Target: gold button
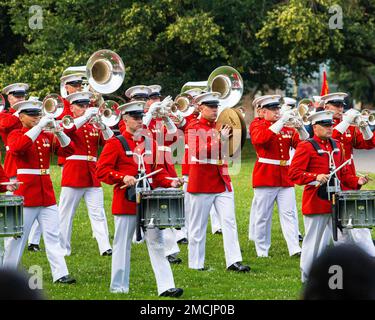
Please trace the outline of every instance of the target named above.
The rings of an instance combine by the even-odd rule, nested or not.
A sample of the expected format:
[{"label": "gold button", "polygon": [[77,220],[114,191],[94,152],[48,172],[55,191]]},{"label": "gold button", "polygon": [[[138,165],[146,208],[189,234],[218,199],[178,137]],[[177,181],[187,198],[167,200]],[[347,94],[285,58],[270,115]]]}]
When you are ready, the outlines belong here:
[{"label": "gold button", "polygon": [[39,143],[39,141],[35,141],[37,142],[38,145]]},{"label": "gold button", "polygon": [[41,148],[42,147],[38,147],[39,151]]},{"label": "gold button", "polygon": [[39,154],[40,155],[42,155],[41,151]]},{"label": "gold button", "polygon": [[40,168],[43,168],[43,165],[41,163]]},{"label": "gold button", "polygon": [[85,135],[85,138],[88,138],[88,135]]},{"label": "gold button", "polygon": [[281,158],[284,158],[283,154],[282,156],[281,154]]},{"label": "gold button", "polygon": [[283,152],[283,149],[280,149],[281,152]]},{"label": "gold button", "polygon": [[282,144],[280,142],[280,146],[282,146]]}]

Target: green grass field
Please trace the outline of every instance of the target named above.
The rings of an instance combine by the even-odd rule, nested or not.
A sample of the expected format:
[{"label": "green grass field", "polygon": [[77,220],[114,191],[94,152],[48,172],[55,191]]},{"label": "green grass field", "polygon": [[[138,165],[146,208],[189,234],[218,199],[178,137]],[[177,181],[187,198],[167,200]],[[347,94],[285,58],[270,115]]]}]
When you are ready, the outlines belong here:
[{"label": "green grass field", "polygon": [[[209,225],[206,247],[206,259],[205,263],[209,270],[202,272],[192,270],[187,267],[187,245],[180,245],[182,264],[172,266],[176,286],[184,289],[183,299],[298,299],[301,291],[299,264],[299,258],[289,257],[285,241],[282,235],[276,209],[274,213],[272,231],[272,244],[269,258],[257,258],[254,245],[248,238],[249,211],[253,193],[251,186],[251,174],[256,156],[248,142],[243,149],[243,159],[240,174],[232,176],[236,199],[236,213],[239,237],[244,263],[251,265],[251,273],[241,274],[226,271],[225,265],[222,236],[212,235]],[[84,201],[80,205],[74,221],[72,241],[72,255],[66,259],[70,274],[77,279],[77,284],[68,286],[53,284],[49,265],[44,252],[30,253],[26,249],[23,258],[23,265],[26,270],[33,265],[40,265],[43,269],[43,284],[46,298],[51,299],[167,299],[158,297],[155,280],[145,244],[133,245],[131,261],[130,290],[128,294],[111,294],[109,290],[111,267],[111,257],[99,256],[96,240],[92,238],[91,228]],[[114,233],[114,225],[111,213],[112,187],[103,184],[105,195],[105,206],[109,226],[111,241]],[[60,193],[60,168],[54,165],[51,169],[57,200]],[[300,213],[301,204],[302,188],[297,186],[296,191],[298,208]],[[303,234],[302,215],[299,213],[300,230]],[[375,189],[375,184],[373,180],[365,189]]]}]

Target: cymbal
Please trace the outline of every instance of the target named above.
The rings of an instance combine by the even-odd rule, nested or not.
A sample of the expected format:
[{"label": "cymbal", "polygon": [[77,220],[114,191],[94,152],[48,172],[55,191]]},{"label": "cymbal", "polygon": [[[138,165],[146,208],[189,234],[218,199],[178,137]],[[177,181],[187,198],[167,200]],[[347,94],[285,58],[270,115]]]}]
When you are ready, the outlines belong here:
[{"label": "cymbal", "polygon": [[240,152],[244,145],[246,140],[246,126],[244,118],[241,112],[234,108],[227,108],[221,112],[217,120],[216,125],[216,129],[219,130],[225,125],[229,125],[232,129],[232,134],[229,140],[229,156],[232,157]]}]

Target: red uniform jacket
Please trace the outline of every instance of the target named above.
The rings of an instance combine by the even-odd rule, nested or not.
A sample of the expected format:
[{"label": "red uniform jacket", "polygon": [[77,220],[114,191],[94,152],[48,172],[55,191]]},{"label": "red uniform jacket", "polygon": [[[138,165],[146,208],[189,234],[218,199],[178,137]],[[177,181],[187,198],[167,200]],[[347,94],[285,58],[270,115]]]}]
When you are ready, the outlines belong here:
[{"label": "red uniform jacket", "polygon": [[[186,132],[185,136],[185,147],[184,158],[181,167],[182,171],[182,175],[189,175],[189,166],[190,160],[189,158],[188,134]],[[187,132],[186,128],[187,128],[192,125],[193,122],[198,122],[199,120],[197,119],[199,114],[193,113],[193,114],[185,118],[186,122],[185,126],[183,128],[184,131]]]},{"label": "red uniform jacket", "polygon": [[[9,151],[14,157],[18,169],[49,169],[50,165],[50,156],[53,151],[60,156],[71,156],[74,152],[74,148],[72,143],[62,149],[57,139],[50,133],[42,132],[34,143],[25,133],[30,129],[24,128],[15,130],[8,136]],[[41,206],[50,206],[56,204],[56,200],[50,175],[47,174],[43,175],[18,174],[16,178],[24,183],[20,187],[14,194],[24,196],[24,206],[30,207]]]},{"label": "red uniform jacket", "polygon": [[[136,214],[136,203],[127,200],[125,194],[126,188],[120,189],[123,184],[123,179],[125,175],[134,176],[138,175],[138,160],[136,156],[127,156],[120,141],[115,137],[108,140],[104,147],[97,165],[96,173],[99,180],[111,185],[115,185],[114,189],[112,207],[112,213],[115,215],[120,215],[125,214],[132,215]],[[126,131],[124,131],[122,135],[124,136],[128,143],[130,150],[142,154],[145,148],[144,139],[137,141],[133,141],[133,135]],[[156,143],[152,140],[152,155],[143,157],[145,158],[146,174],[161,168],[161,166],[151,164],[156,161]],[[164,170],[151,177],[153,180],[153,187],[171,187],[171,181],[164,178],[170,175]]]},{"label": "red uniform jacket", "polygon": [[[167,130],[162,121],[162,119],[152,119],[147,129],[150,130],[153,136],[153,138],[156,142],[158,147],[158,163],[162,165],[168,173],[170,177],[177,177],[177,174],[174,165],[172,157],[171,147],[177,140],[176,135],[167,134]],[[167,149],[163,148],[166,147]]]},{"label": "red uniform jacket", "polygon": [[[101,187],[100,182],[96,176],[96,161],[80,160],[73,160],[67,159],[66,158],[62,175],[62,179],[61,186],[66,187],[84,188],[87,187]],[[93,125],[87,123],[78,129],[79,130],[65,132],[71,139],[74,145],[74,155],[80,155],[92,157],[98,157],[98,150],[99,146],[104,145],[105,141],[100,130],[95,129]]]},{"label": "red uniform jacket", "polygon": [[[372,139],[368,140],[364,140],[363,136],[358,127],[353,126],[349,126],[346,132],[342,134],[337,130],[333,130],[332,137],[340,142],[341,146],[343,150],[343,155],[345,160],[349,159],[353,153],[353,148],[358,149],[371,149],[375,147],[375,133]],[[355,175],[355,168],[354,161],[347,167],[350,168],[352,174]],[[334,119],[335,125],[339,124],[340,120]]]},{"label": "red uniform jacket", "polygon": [[[201,163],[192,161],[189,170],[189,179],[187,191],[191,193],[221,193],[227,189],[232,192],[231,181],[228,171],[228,167],[227,164],[220,164]],[[186,129],[188,136],[189,152],[191,156],[195,156],[199,160],[203,161],[210,159],[218,161],[220,158],[221,146],[220,137],[215,129],[216,125],[216,122],[210,122],[202,117],[198,122],[192,122]],[[203,132],[207,133],[207,139],[200,138],[199,132]]]},{"label": "red uniform jacket", "polygon": [[260,187],[293,187],[294,185],[290,180],[288,176],[288,165],[278,165],[259,162],[259,158],[288,161],[290,147],[296,148],[297,145],[300,141],[297,131],[293,128],[284,127],[277,135],[268,128],[273,124],[271,122],[261,118],[256,118],[250,125],[249,130],[252,143],[254,146],[258,158],[254,166],[253,175],[253,188]]},{"label": "red uniform jacket", "polygon": [[[306,215],[311,214],[328,214],[332,213],[332,206],[330,201],[321,199],[318,195],[318,189],[316,186],[307,184],[316,181],[317,174],[329,174],[329,156],[325,153],[320,156],[309,141],[303,141],[298,145],[289,170],[289,178],[295,183],[301,185],[305,185],[302,200],[302,213]],[[358,181],[358,177],[352,175],[348,166],[344,166],[337,174],[342,185],[341,187],[345,186],[350,189],[359,189]],[[324,141],[314,136],[313,139],[317,141],[322,150],[332,151],[332,147],[328,140]],[[336,167],[338,167],[344,162],[341,147],[340,151],[334,155]],[[336,141],[338,148],[339,146],[338,140]]]},{"label": "red uniform jacket", "polygon": [[[0,113],[0,134],[7,151],[8,149],[8,136],[13,130],[22,128],[22,125],[18,117],[12,115],[17,111],[12,108],[8,111],[4,111]],[[8,177],[12,177],[16,176],[17,167],[16,166],[16,162],[13,157],[9,152],[6,152],[4,163],[4,171]]]},{"label": "red uniform jacket", "polygon": [[[4,171],[3,167],[0,164],[0,182],[8,182],[9,180]],[[7,190],[6,186],[4,185],[0,185],[0,192],[6,192]]]}]

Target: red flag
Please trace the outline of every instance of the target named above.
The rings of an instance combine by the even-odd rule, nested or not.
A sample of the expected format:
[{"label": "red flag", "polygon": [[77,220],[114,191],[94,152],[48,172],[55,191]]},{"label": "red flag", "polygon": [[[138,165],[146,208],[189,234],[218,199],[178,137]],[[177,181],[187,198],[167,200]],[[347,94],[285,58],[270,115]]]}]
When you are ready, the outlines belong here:
[{"label": "red flag", "polygon": [[326,71],[323,71],[323,80],[321,90],[321,94],[320,94],[321,96],[325,95],[329,93],[329,90],[327,78]]}]

